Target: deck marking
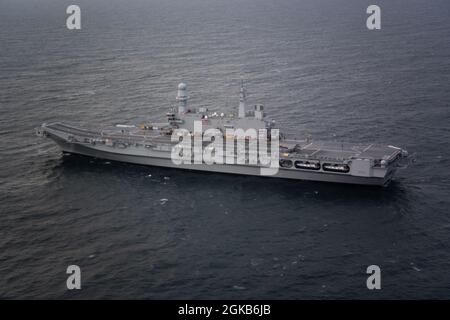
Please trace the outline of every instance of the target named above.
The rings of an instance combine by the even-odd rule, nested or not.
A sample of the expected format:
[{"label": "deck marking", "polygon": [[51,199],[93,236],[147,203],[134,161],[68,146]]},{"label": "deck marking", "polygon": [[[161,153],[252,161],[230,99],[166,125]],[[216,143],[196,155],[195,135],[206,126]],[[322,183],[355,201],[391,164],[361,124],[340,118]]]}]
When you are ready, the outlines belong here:
[{"label": "deck marking", "polygon": [[365,152],[370,149],[373,145],[374,144],[371,144],[362,151]]},{"label": "deck marking", "polygon": [[303,150],[312,145],[314,143],[310,143],[305,146],[301,147],[301,150]]}]

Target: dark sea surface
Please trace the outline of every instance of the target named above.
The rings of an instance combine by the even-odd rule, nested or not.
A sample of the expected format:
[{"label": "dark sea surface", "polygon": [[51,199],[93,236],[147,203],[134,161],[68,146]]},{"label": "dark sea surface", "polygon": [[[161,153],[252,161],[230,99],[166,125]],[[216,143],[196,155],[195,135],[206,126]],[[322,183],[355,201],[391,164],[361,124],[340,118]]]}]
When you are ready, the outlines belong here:
[{"label": "dark sea surface", "polygon": [[[148,299],[201,298],[254,298],[295,299],[314,298],[450,298],[450,4],[448,0],[375,1],[382,8],[382,30],[370,32],[366,27],[366,9],[374,1],[340,0],[183,0],[75,1],[81,7],[82,31],[66,30],[66,8],[72,1],[50,1],[0,0],[0,298],[144,298]],[[168,107],[175,102],[177,83],[187,82],[191,105],[230,110],[237,109],[240,76],[246,79],[250,103],[263,103],[269,115],[288,133],[329,141],[376,142],[401,146],[414,155],[415,163],[397,173],[395,180],[388,188],[366,187],[181,171],[116,163],[72,155],[64,157],[52,141],[35,137],[33,127],[56,120],[108,124],[163,120]],[[381,266],[382,290],[372,292],[366,288],[366,268],[373,264]],[[66,268],[73,263],[82,269],[82,290],[66,290]]]}]

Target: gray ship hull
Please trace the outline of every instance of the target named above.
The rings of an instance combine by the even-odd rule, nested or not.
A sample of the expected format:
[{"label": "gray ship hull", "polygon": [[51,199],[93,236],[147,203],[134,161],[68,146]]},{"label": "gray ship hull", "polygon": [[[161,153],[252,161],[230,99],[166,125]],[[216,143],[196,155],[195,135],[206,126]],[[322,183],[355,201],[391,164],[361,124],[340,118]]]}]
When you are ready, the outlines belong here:
[{"label": "gray ship hull", "polygon": [[[210,164],[212,165],[202,164],[178,165],[173,163],[169,157],[164,157],[163,153],[159,156],[150,156],[111,152],[99,149],[90,145],[69,142],[55,135],[49,134],[47,136],[57,143],[63,152],[82,155],[97,158],[121,162],[143,165],[172,168],[178,169],[204,171],[218,173],[245,175],[260,176],[260,167],[256,166],[232,164],[234,165],[220,164]],[[277,174],[263,177],[302,180],[365,185],[382,186],[387,185],[393,176],[394,170],[383,177],[360,177],[342,174],[296,170],[280,168]]]}]

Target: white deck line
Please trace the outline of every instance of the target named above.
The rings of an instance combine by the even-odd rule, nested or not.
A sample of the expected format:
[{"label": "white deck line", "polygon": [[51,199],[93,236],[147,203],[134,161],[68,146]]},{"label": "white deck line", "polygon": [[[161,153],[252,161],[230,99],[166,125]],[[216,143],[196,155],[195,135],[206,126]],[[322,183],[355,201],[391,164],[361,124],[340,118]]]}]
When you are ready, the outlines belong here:
[{"label": "white deck line", "polygon": [[306,145],[302,147],[301,146],[301,150],[303,150],[312,145],[314,143],[310,143]]},{"label": "white deck line", "polygon": [[365,152],[370,149],[373,145],[374,144],[371,144],[362,151]]}]

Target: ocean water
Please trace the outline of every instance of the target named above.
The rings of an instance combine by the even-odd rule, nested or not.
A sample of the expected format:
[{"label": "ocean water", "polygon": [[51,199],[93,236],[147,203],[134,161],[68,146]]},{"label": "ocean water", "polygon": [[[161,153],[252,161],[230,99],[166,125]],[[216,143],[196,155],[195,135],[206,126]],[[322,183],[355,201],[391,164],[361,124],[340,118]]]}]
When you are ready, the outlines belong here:
[{"label": "ocean water", "polygon": [[[366,9],[373,1],[339,0],[183,0],[76,1],[81,8],[82,30],[72,32],[65,27],[66,9],[72,1],[42,0],[1,0],[0,11],[0,298],[59,299],[121,298],[158,299],[197,298],[332,299],[450,298],[450,89],[450,4],[447,0],[375,1],[382,9],[382,30],[370,32],[366,27]],[[386,143],[406,148],[416,159],[408,168],[401,170],[388,188],[379,188],[190,172],[117,163],[75,156],[64,156],[52,142],[34,136],[33,128],[43,123],[58,120],[105,124],[162,120],[168,107],[174,103],[177,83],[187,82],[191,106],[205,106],[213,110],[237,108],[240,76],[246,79],[250,103],[264,103],[268,114],[285,132],[327,141],[372,142]],[[366,267],[374,264],[381,267],[382,290],[373,291],[366,289]],[[79,265],[82,273],[82,290],[66,290],[67,265]]]}]

